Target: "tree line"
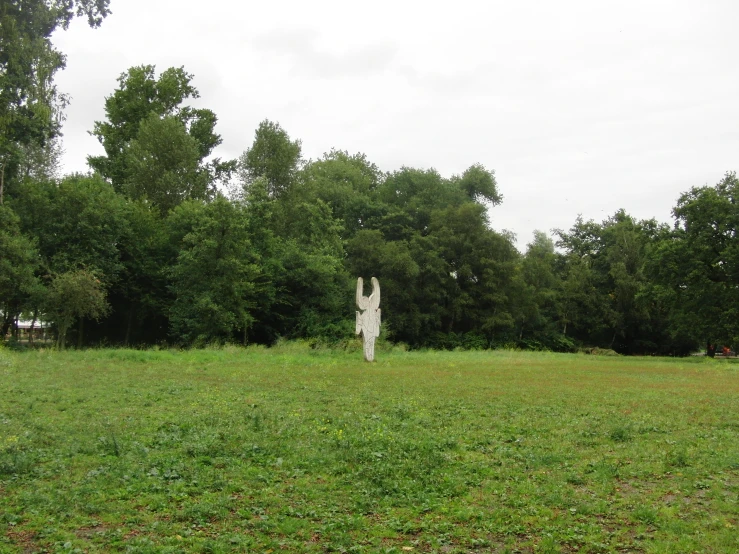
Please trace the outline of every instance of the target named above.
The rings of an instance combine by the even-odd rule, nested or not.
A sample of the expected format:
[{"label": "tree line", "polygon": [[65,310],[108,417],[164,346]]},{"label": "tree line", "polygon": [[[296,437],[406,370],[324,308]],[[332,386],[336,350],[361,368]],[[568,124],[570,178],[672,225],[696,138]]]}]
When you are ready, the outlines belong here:
[{"label": "tree line", "polygon": [[[673,225],[634,218],[620,209],[601,223],[578,218],[570,229],[536,234],[524,253],[517,251],[511,234],[492,230],[490,215],[503,200],[493,171],[478,163],[449,178],[432,169],[406,167],[384,173],[364,155],[334,150],[313,161],[304,159],[300,144],[277,123],[264,120],[256,130],[253,142],[236,161],[212,156],[221,140],[214,111],[188,105],[199,94],[185,68],[170,68],[158,74],[153,66],[134,66],[120,76],[117,88],[105,100],[105,121],[95,122],[92,131],[106,153],[88,158],[90,173],[58,176],[59,130],[65,99],[53,89],[53,72],[63,66],[63,56],[54,50],[47,37],[76,15],[85,15],[94,27],[107,15],[107,1],[52,3],[34,0],[35,13],[3,4],[0,66],[0,338],[13,333],[17,318],[51,322],[57,330],[59,345],[170,343],[183,346],[230,342],[271,344],[281,338],[302,338],[333,344],[351,339],[354,329],[354,290],[357,276],[376,276],[382,285],[384,336],[415,348],[493,348],[503,346],[562,351],[594,346],[632,354],[686,354],[710,342],[733,345],[739,337],[739,253],[736,173],[727,173],[717,185],[692,188],[676,200]],[[23,65],[26,59],[46,62]]]}]

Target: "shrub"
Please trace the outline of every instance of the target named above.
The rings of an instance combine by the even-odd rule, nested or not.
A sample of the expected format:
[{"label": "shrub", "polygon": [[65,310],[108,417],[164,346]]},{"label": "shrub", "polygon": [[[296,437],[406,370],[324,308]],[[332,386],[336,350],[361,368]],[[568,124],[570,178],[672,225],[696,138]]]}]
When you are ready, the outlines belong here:
[{"label": "shrub", "polygon": [[620,356],[617,352],[611,349],[598,347],[593,347],[591,348],[586,348],[582,351],[587,354],[602,356]]}]

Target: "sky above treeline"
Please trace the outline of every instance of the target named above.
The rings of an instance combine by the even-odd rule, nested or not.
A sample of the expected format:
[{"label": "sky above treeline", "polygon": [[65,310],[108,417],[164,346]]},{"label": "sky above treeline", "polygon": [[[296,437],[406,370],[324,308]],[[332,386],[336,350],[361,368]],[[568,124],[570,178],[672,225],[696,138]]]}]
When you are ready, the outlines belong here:
[{"label": "sky above treeline", "polygon": [[578,214],[600,222],[621,207],[635,217],[671,222],[671,210],[680,194],[691,187],[716,184],[727,170],[739,170],[739,73],[736,62],[739,51],[739,3],[734,0],[661,0],[461,1],[446,3],[377,0],[368,4],[339,1],[245,3],[220,0],[205,3],[186,0],[111,0],[112,13],[96,31],[80,20],[54,36],[54,42],[67,56],[67,68],[57,75],[58,89],[72,96],[64,128],[63,172],[87,171],[86,156],[103,150],[89,133],[95,120],[104,120],[104,97],[114,92],[119,75],[133,65],[185,66],[202,96],[192,104],[215,110],[223,143],[215,155],[234,159],[251,145],[257,124],[266,118],[280,123],[292,137],[302,140],[304,157],[315,159],[332,148],[364,153],[385,172],[405,166],[437,169],[444,177],[460,173],[475,162],[494,170],[504,201],[490,212],[493,228],[515,232],[519,249],[524,250],[535,229],[570,228]]}]

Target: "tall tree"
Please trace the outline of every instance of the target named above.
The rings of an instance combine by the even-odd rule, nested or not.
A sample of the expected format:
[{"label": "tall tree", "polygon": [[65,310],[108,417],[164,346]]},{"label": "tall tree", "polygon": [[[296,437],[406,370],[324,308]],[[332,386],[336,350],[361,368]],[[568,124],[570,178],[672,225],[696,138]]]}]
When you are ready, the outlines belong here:
[{"label": "tall tree", "polygon": [[460,176],[456,176],[452,178],[452,182],[456,183],[466,194],[470,200],[481,203],[488,202],[493,205],[497,205],[501,203],[503,198],[498,189],[493,170],[488,170],[481,164],[475,164],[470,167]]},{"label": "tall tree", "polygon": [[515,296],[515,268],[518,256],[509,237],[490,230],[484,202],[496,203],[500,201],[493,173],[476,164],[461,175],[446,180],[436,171],[405,168],[388,175],[370,190],[359,218],[355,215],[346,220],[357,230],[347,245],[347,266],[354,274],[363,275],[369,272],[382,280],[391,337],[415,345],[442,347],[467,346],[484,347],[503,338],[512,326],[512,302]]},{"label": "tall tree", "polygon": [[523,288],[521,297],[518,301],[519,343],[523,345],[539,346],[555,350],[568,349],[572,346],[564,337],[558,323],[558,310],[562,286],[561,277],[557,271],[558,255],[555,250],[554,241],[541,231],[535,231],[533,240],[528,246],[520,266]]},{"label": "tall tree", "polygon": [[272,342],[279,337],[297,338],[307,336],[340,338],[349,327],[342,328],[341,321],[350,311],[349,298],[345,293],[348,282],[343,263],[345,257],[342,236],[343,228],[341,222],[334,217],[329,206],[320,199],[308,199],[297,195],[286,195],[276,199],[269,196],[270,185],[265,177],[253,181],[247,191],[246,210],[250,237],[261,259],[262,273],[257,283],[259,293],[253,316],[259,328],[254,330],[253,336],[264,342]]},{"label": "tall tree", "polygon": [[42,146],[59,132],[59,115],[65,99],[59,94],[53,82],[56,72],[65,66],[65,56],[52,46],[51,35],[59,28],[66,29],[74,16],[86,16],[91,27],[97,27],[108,13],[109,0],[4,0],[0,5],[0,205],[3,201],[6,183],[13,180],[23,157],[23,148],[32,145]]},{"label": "tall tree", "polygon": [[116,281],[121,270],[119,243],[127,227],[125,216],[125,200],[114,192],[111,186],[98,176],[70,175],[58,183],[28,180],[22,183],[11,205],[20,217],[22,231],[36,239],[41,256],[44,273],[54,275],[81,268],[85,268],[96,271],[99,278],[108,286]]},{"label": "tall tree", "polygon": [[44,314],[47,319],[55,324],[58,332],[57,347],[64,349],[66,342],[67,331],[77,319],[87,318],[98,319],[107,313],[109,308],[106,299],[106,292],[103,284],[97,277],[94,272],[83,269],[77,269],[58,274],[52,281],[46,296]]},{"label": "tall tree", "polygon": [[512,237],[496,232],[489,228],[485,207],[475,202],[466,202],[458,207],[434,211],[429,228],[429,235],[437,240],[440,254],[447,264],[449,279],[449,300],[443,320],[443,327],[446,331],[465,334],[472,333],[485,337],[487,346],[503,340],[514,329],[516,289],[520,284],[516,277],[516,271],[520,256],[513,245]]},{"label": "tall tree", "polygon": [[291,140],[287,132],[278,124],[265,119],[260,124],[255,133],[255,138],[251,147],[244,152],[240,159],[240,169],[243,185],[247,190],[256,179],[262,178],[266,179],[269,198],[276,198],[285,194],[292,188],[302,163],[301,142],[297,140]]},{"label": "tall tree", "polygon": [[433,211],[461,205],[468,200],[466,194],[458,184],[444,178],[434,169],[424,170],[413,168],[405,167],[388,175],[378,189],[378,198],[386,204],[391,212],[401,212],[411,219],[412,228],[416,231],[427,234]]},{"label": "tall tree", "polygon": [[39,265],[39,257],[32,240],[21,233],[19,218],[8,206],[0,206],[0,341],[5,337],[12,323],[18,315],[28,307],[27,303],[37,282],[35,272]]},{"label": "tall tree", "polygon": [[146,199],[165,213],[186,199],[205,199],[213,196],[218,183],[228,178],[235,167],[235,161],[206,160],[223,139],[215,132],[217,117],[211,110],[182,105],[186,100],[200,97],[192,82],[193,76],[181,68],[168,68],[157,77],[154,65],[132,67],[118,78],[119,88],[105,100],[106,121],[96,121],[92,133],[105,148],[105,156],[88,156],[90,166],[111,182],[116,190],[136,199]]},{"label": "tall tree", "polygon": [[326,203],[331,209],[333,217],[342,221],[346,238],[353,236],[358,230],[365,228],[369,219],[379,216],[385,212],[376,198],[377,189],[384,178],[384,174],[362,154],[351,155],[344,151],[332,150],[321,158],[306,164],[300,173],[299,179],[301,198],[309,202],[316,198]]},{"label": "tall tree", "polygon": [[681,195],[674,210],[675,228],[671,236],[662,241],[654,253],[648,269],[655,284],[654,294],[668,309],[671,335],[687,341],[688,348],[709,342],[736,346],[739,342],[739,257],[739,180],[734,172],[729,172],[716,186],[696,187]]},{"label": "tall tree", "polygon": [[168,290],[167,270],[176,260],[178,250],[173,253],[168,251],[166,220],[162,219],[158,210],[152,206],[140,201],[131,201],[124,204],[123,218],[126,223],[117,242],[120,259],[120,270],[115,284],[109,288],[110,317],[103,320],[99,328],[92,328],[88,335],[99,335],[101,339],[106,338],[111,342],[121,342],[126,345],[133,343],[162,341],[167,339],[169,306],[174,298]]},{"label": "tall tree", "polygon": [[[128,235],[129,223],[126,218],[126,201],[112,189],[111,185],[98,176],[82,175],[70,175],[58,182],[25,180],[17,187],[16,193],[9,203],[19,216],[22,231],[34,240],[39,252],[39,260],[37,274],[42,285],[47,288],[54,277],[79,270],[88,271],[100,280],[104,289],[114,291],[119,284],[124,268],[121,258],[122,238]],[[42,308],[44,294],[38,293],[31,295],[32,304],[28,311],[34,312]],[[78,345],[82,342],[85,315],[73,316],[80,324],[77,336]],[[107,313],[99,312],[97,320]]]},{"label": "tall tree", "polygon": [[61,160],[64,150],[62,143],[61,136],[57,136],[47,140],[44,145],[34,144],[25,145],[21,149],[21,157],[19,165],[18,177],[21,179],[27,179],[44,180],[48,181],[60,178]]},{"label": "tall tree", "polygon": [[151,115],[141,123],[137,137],[131,141],[123,159],[127,174],[124,190],[132,199],[147,200],[165,213],[187,199],[206,199],[210,194],[210,174],[199,165],[201,161],[197,142],[187,131],[180,121],[171,115],[161,118],[155,114]]},{"label": "tall tree", "polygon": [[660,313],[646,298],[648,283],[644,271],[644,266],[665,228],[653,220],[638,221],[620,210],[601,223],[578,219],[568,232],[558,231],[559,238],[558,245],[565,250],[562,269],[562,291],[560,308],[563,326],[570,325],[567,333],[590,345],[611,348],[623,353],[637,353],[658,352],[664,345],[665,336],[654,328]]},{"label": "tall tree", "polygon": [[171,287],[175,300],[171,307],[170,319],[172,337],[179,342],[204,344],[213,341],[246,340],[253,319],[251,309],[255,303],[256,290],[254,284],[259,273],[258,259],[249,242],[245,218],[239,207],[220,197],[206,205],[191,205],[200,212],[194,227],[183,238],[176,264],[170,269]]}]

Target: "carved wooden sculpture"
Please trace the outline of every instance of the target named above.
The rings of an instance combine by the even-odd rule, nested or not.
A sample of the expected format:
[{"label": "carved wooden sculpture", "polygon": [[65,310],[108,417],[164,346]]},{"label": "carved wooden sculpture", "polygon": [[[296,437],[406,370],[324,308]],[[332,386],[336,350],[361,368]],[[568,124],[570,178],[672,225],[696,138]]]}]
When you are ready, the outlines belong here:
[{"label": "carved wooden sculpture", "polygon": [[376,338],[379,336],[381,321],[381,310],[379,309],[380,299],[380,288],[378,280],[374,277],[371,278],[373,292],[369,297],[363,296],[363,278],[358,278],[356,293],[356,301],[358,306],[362,312],[356,311],[356,334],[362,334],[364,347],[364,356],[365,360],[370,362],[374,360],[374,347]]}]

